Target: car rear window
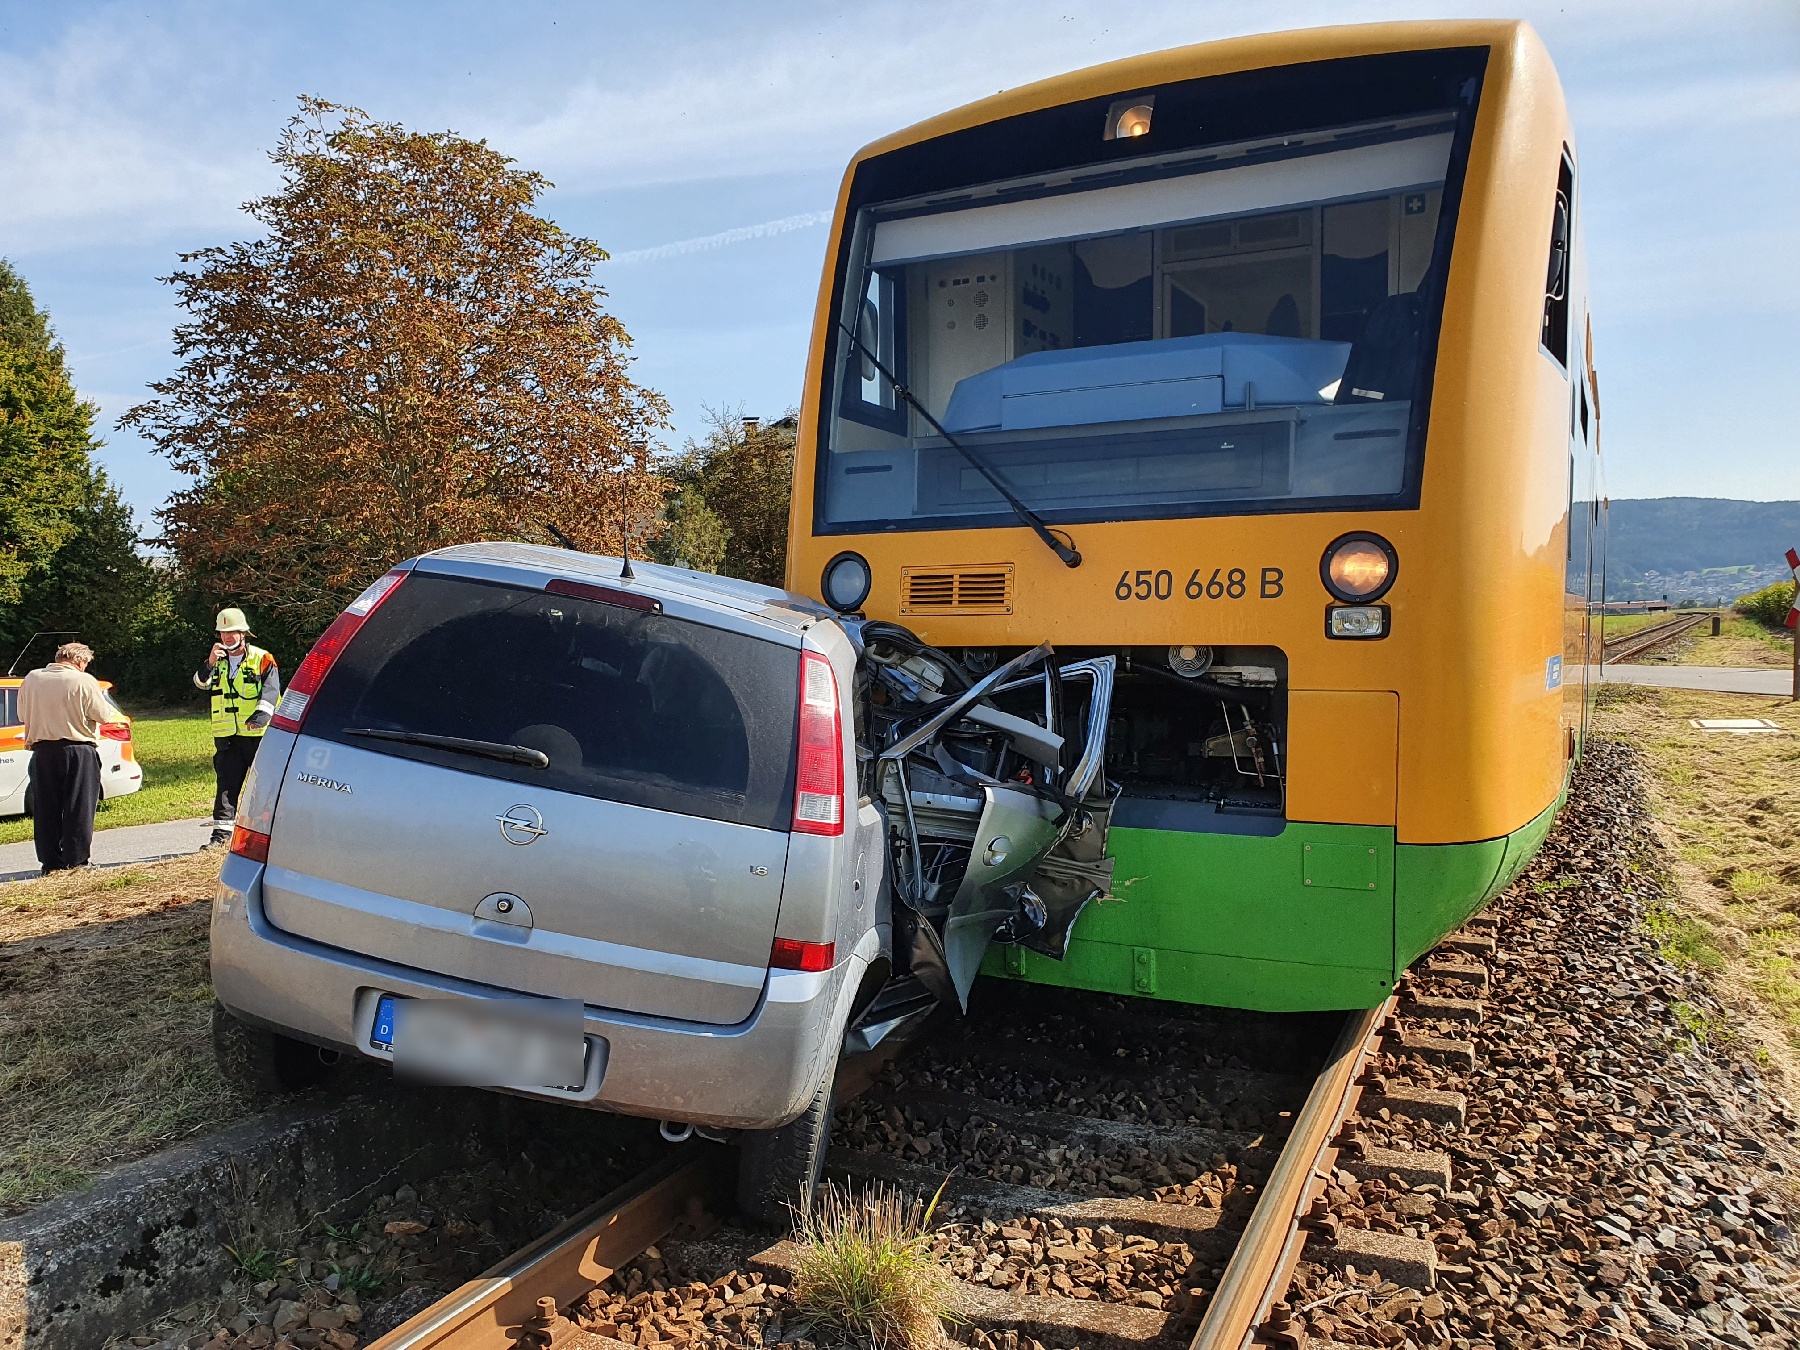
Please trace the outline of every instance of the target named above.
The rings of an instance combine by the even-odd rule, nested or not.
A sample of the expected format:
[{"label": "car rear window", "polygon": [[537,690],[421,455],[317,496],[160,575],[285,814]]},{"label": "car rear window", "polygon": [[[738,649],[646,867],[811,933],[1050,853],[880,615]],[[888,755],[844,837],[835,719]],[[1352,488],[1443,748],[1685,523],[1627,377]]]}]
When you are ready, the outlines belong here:
[{"label": "car rear window", "polygon": [[[308,712],[305,733],[340,743],[523,784],[769,829],[788,829],[792,805],[799,655],[793,648],[676,618],[505,585],[416,573],[372,614],[334,666]],[[549,756],[549,768],[539,769],[427,747],[346,734],[362,727],[530,746]]]}]

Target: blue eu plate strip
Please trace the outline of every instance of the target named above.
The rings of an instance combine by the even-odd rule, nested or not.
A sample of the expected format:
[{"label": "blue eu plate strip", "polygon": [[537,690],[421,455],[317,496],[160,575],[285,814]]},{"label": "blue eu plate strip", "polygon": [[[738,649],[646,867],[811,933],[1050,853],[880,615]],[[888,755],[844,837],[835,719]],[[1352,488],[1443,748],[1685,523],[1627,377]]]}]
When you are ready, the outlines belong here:
[{"label": "blue eu plate strip", "polygon": [[393,996],[383,995],[379,1002],[370,1039],[371,1045],[383,1049],[391,1049],[393,1044],[396,1000]]}]

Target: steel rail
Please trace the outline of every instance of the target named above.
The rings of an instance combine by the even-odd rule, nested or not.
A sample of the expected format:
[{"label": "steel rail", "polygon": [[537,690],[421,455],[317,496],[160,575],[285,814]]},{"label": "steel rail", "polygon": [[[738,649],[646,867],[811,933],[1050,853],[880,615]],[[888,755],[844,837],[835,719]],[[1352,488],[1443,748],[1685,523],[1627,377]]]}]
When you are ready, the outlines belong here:
[{"label": "steel rail", "polygon": [[733,1160],[727,1148],[705,1143],[700,1157],[686,1151],[647,1171],[370,1344],[365,1350],[479,1350],[512,1343],[538,1312],[538,1299],[549,1297],[560,1307],[576,1300],[669,1233],[683,1216],[729,1199]]},{"label": "steel rail", "polygon": [[1713,617],[1711,610],[1683,616],[1621,636],[1610,643],[1603,643],[1603,662],[1614,662],[1643,653],[1685,634]]},{"label": "steel rail", "polygon": [[1254,1344],[1259,1331],[1291,1279],[1306,1242],[1308,1213],[1336,1159],[1338,1130],[1360,1102],[1362,1071],[1398,1001],[1392,996],[1379,1006],[1350,1016],[1304,1104],[1202,1318],[1189,1350],[1241,1350]]},{"label": "steel rail", "polygon": [[[492,1350],[496,1347],[547,1345],[551,1339],[532,1332],[541,1315],[540,1300],[549,1298],[558,1310],[577,1300],[670,1233],[684,1217],[692,1219],[730,1206],[736,1167],[735,1148],[698,1141],[648,1169],[368,1345],[363,1350]],[[835,1101],[848,1101],[869,1089],[886,1063],[906,1046],[884,1044],[839,1066]]]},{"label": "steel rail", "polygon": [[[369,1345],[364,1350],[494,1350],[496,1346],[549,1347],[569,1329],[555,1315],[676,1229],[678,1222],[729,1206],[735,1164],[733,1149],[698,1143],[650,1169]],[[1392,996],[1378,1007],[1350,1015],[1308,1094],[1192,1341],[1190,1350],[1247,1350],[1262,1336],[1292,1342],[1268,1322],[1300,1260],[1313,1219],[1310,1213],[1336,1161],[1342,1125],[1360,1103],[1362,1073],[1396,1007]],[[896,1049],[884,1047],[846,1062],[840,1071],[838,1101],[849,1100],[868,1088]]]}]

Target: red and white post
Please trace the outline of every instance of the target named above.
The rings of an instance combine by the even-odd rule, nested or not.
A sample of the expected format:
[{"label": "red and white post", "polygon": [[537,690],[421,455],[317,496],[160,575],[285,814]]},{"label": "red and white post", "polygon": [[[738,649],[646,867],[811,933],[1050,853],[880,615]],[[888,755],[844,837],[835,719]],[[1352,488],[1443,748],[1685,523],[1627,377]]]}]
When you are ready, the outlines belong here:
[{"label": "red and white post", "polygon": [[1786,553],[1786,560],[1795,577],[1796,593],[1784,621],[1786,626],[1794,632],[1793,651],[1792,700],[1800,703],[1800,551],[1790,547]]}]

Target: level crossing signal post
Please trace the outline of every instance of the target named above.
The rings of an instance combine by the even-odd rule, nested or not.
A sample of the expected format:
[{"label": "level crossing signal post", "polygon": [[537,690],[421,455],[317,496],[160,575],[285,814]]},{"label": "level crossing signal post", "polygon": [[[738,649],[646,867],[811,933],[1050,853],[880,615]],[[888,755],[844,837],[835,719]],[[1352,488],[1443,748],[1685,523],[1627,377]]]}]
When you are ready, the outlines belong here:
[{"label": "level crossing signal post", "polygon": [[1786,553],[1786,561],[1796,580],[1796,590],[1784,622],[1794,636],[1792,644],[1792,683],[1791,696],[1794,702],[1800,702],[1800,552],[1790,546]]}]

